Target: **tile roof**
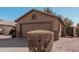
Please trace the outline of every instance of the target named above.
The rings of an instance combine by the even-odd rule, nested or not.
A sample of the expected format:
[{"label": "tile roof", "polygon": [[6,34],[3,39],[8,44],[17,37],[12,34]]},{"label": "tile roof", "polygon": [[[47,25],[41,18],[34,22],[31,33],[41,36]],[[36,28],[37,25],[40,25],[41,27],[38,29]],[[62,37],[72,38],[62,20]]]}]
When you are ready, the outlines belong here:
[{"label": "tile roof", "polygon": [[10,21],[1,20],[0,23],[0,25],[10,25],[15,26],[16,22]]}]

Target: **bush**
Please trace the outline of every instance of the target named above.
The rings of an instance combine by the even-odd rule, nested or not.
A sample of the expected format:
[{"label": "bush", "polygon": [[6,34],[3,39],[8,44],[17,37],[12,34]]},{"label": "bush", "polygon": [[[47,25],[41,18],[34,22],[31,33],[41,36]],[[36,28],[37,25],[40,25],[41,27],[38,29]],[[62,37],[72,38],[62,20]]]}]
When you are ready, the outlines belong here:
[{"label": "bush", "polygon": [[29,51],[38,52],[46,52],[51,50],[53,44],[54,38],[54,33],[49,31],[41,30],[37,30],[33,31],[27,32],[27,39],[28,43]]}]

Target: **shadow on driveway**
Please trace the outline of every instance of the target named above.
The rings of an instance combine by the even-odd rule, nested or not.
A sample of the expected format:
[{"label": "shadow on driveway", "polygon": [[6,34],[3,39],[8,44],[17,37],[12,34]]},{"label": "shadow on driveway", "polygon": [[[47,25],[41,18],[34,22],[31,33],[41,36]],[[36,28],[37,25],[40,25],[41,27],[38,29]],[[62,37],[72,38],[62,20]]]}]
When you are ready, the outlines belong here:
[{"label": "shadow on driveway", "polygon": [[0,39],[0,47],[27,47],[27,43],[26,39],[20,38],[7,38],[5,39]]}]

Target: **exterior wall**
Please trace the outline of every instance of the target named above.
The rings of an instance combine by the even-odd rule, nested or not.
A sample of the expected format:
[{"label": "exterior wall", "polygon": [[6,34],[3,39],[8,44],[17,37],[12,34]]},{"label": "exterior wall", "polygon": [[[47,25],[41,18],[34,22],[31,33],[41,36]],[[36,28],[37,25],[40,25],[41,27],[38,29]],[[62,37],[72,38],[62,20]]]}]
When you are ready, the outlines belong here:
[{"label": "exterior wall", "polygon": [[16,25],[16,36],[19,37],[20,37],[20,24],[18,22]]},{"label": "exterior wall", "polygon": [[1,25],[0,28],[2,28],[3,29],[2,34],[5,35],[9,35],[9,32],[10,30],[13,26]]},{"label": "exterior wall", "polygon": [[[23,20],[18,21],[19,24],[31,22],[41,22],[48,21],[46,22],[51,21],[52,21],[52,18],[48,16],[35,12],[33,12],[23,18],[21,19]],[[31,16],[33,15],[31,14],[36,14],[37,15],[37,19],[35,20],[33,20]]]},{"label": "exterior wall", "polygon": [[76,28],[74,26],[73,30],[73,34],[75,38],[77,36],[76,32]]},{"label": "exterior wall", "polygon": [[65,26],[61,23],[59,21],[60,25],[60,32],[59,30],[60,36],[64,37],[65,35]]},{"label": "exterior wall", "polygon": [[[45,15],[42,14],[38,12],[33,12],[29,14],[23,18],[18,21],[16,25],[16,29],[17,37],[20,36],[20,29],[21,29],[20,25],[24,23],[28,23],[37,22],[41,22],[39,23],[44,22],[52,22],[52,26],[51,24],[52,28],[52,32],[53,30],[58,31],[60,32],[58,28],[59,28],[59,23],[62,27],[62,25],[58,19],[57,18]],[[34,20],[31,18],[32,14],[36,14],[37,15],[37,19]]]}]

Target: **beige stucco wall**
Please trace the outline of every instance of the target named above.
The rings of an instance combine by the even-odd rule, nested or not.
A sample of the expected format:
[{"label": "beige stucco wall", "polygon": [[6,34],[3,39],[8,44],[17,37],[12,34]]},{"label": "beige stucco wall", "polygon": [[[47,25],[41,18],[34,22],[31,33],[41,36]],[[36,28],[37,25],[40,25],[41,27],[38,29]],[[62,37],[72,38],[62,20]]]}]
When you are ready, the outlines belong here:
[{"label": "beige stucco wall", "polygon": [[[20,24],[25,23],[38,22],[52,22],[52,30],[58,31],[58,25],[61,24],[59,25],[63,26],[59,20],[57,18],[49,16],[36,12],[33,12],[23,18],[17,22],[16,27],[16,32],[18,37],[20,34]],[[37,14],[37,19],[36,20],[32,20],[31,16],[33,15],[31,14]]]},{"label": "beige stucco wall", "polygon": [[2,34],[5,35],[9,35],[10,29],[14,26],[4,25],[0,25],[0,29],[1,27],[3,29]]},{"label": "beige stucco wall", "polygon": [[20,24],[18,22],[16,25],[16,36],[19,37],[20,35]]}]

